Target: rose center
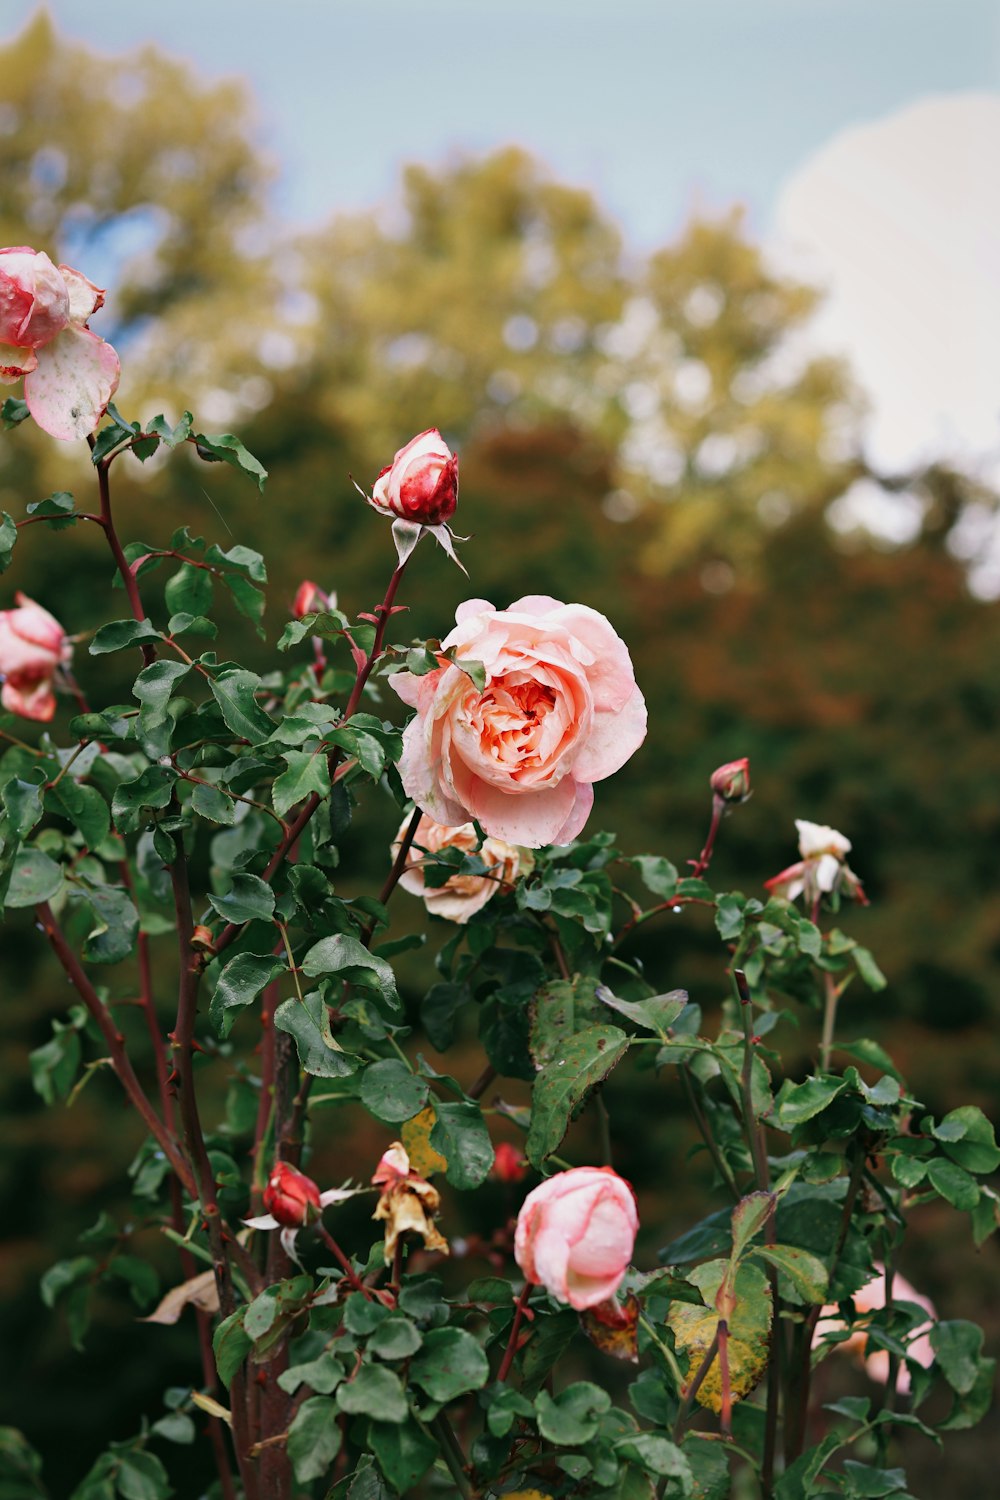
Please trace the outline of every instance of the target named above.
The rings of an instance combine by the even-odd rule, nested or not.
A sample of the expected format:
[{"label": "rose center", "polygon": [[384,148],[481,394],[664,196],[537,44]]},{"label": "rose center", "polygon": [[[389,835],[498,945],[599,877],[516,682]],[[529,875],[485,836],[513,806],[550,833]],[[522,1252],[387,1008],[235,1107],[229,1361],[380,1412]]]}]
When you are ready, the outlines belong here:
[{"label": "rose center", "polygon": [[473,719],[484,754],[516,775],[518,771],[537,768],[547,756],[546,723],[556,703],[556,695],[552,689],[532,679],[509,676],[493,681],[477,701],[473,713]]}]

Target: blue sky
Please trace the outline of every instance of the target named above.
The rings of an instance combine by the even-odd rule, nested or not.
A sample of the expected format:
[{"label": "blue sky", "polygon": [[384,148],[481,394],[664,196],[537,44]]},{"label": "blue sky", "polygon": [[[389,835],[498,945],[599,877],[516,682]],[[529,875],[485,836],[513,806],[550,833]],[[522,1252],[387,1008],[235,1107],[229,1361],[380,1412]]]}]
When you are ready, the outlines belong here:
[{"label": "blue sky", "polygon": [[[514,140],[541,155],[559,176],[593,187],[633,241],[646,248],[675,234],[694,202],[718,208],[737,198],[748,202],[757,229],[767,232],[781,187],[790,174],[845,126],[875,120],[926,94],[1000,86],[1000,4],[995,0],[282,0],[51,0],[48,8],[63,31],[98,49],[118,52],[152,40],[193,63],[204,76],[243,75],[260,104],[261,140],[276,156],[282,172],[276,206],[292,222],[316,222],[338,208],[370,206],[390,195],[403,160],[441,161],[458,147],[478,152]],[[13,36],[36,10],[34,0],[3,0],[2,34]]]}]

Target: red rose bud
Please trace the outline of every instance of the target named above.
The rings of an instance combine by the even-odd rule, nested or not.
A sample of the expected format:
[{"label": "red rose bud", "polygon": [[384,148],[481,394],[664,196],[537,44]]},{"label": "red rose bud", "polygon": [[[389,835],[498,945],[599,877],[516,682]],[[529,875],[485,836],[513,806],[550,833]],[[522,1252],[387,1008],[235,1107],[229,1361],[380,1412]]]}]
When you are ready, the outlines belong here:
[{"label": "red rose bud", "polygon": [[522,1181],[527,1174],[528,1164],[525,1156],[516,1146],[508,1142],[502,1142],[495,1148],[495,1157],[491,1174],[494,1179],[502,1182],[515,1183]]},{"label": "red rose bud", "polygon": [[396,453],[391,465],[381,471],[373,488],[371,501],[375,508],[394,517],[422,525],[437,526],[448,521],[455,511],[458,492],[458,461],[435,428],[418,435]]},{"label": "red rose bud", "polygon": [[319,1187],[309,1177],[288,1163],[278,1161],[272,1171],[263,1195],[264,1208],[284,1227],[299,1228],[318,1215],[321,1207]]},{"label": "red rose bud", "polygon": [[739,803],[744,801],[750,796],[750,769],[747,757],[721,765],[712,775],[710,782],[712,793],[726,803]]},{"label": "red rose bud", "polygon": [[315,583],[310,580],[304,580],[300,585],[296,593],[293,604],[292,611],[295,618],[301,620],[305,615],[324,611],[330,607],[330,597]]}]

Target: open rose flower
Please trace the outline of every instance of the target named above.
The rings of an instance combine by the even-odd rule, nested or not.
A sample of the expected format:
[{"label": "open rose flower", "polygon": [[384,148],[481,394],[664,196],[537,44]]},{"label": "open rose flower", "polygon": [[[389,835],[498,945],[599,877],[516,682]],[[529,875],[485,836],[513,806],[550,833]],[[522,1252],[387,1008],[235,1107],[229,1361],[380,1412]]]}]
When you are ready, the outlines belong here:
[{"label": "open rose flower", "polygon": [[433,1185],[411,1169],[408,1154],[401,1142],[394,1142],[383,1155],[371,1180],[382,1189],[373,1217],[385,1222],[384,1260],[387,1265],[392,1262],[397,1242],[401,1235],[410,1232],[420,1235],[426,1249],[449,1255],[450,1247],[433,1222],[440,1208],[440,1195]]},{"label": "open rose flower", "polygon": [[16,608],[0,612],[0,674],[4,678],[0,699],[4,708],[25,718],[45,722],[52,720],[56,705],[52,682],[58,669],[69,661],[72,648],[60,623],[44,608],[19,591],[16,595]]},{"label": "open rose flower", "polygon": [[823,895],[837,891],[856,900],[863,905],[869,904],[860,880],[847,864],[846,857],[852,847],[850,840],[831,827],[797,819],[800,860],[765,882],[765,887],[771,894],[791,901],[803,893],[808,904],[813,904]]},{"label": "open rose flower", "polygon": [[418,711],[405,730],[399,770],[406,793],[435,821],[456,826],[476,819],[488,835],[531,848],[571,842],[583,829],[593,803],[593,783],[616,772],[642,743],[646,730],[646,706],[635,680],[629,652],[604,616],[583,605],[563,603],[548,596],[526,596],[501,612],[484,600],[467,601],[456,611],[457,626],[441,645],[485,669],[485,686],[480,692],[462,666],[448,662],[422,677],[400,672],[390,679],[399,696]]},{"label": "open rose flower", "polygon": [[580,1310],[594,1307],[615,1293],[631,1260],[639,1221],[632,1187],[609,1167],[579,1167],[555,1174],[530,1192],[518,1215],[515,1237],[515,1259],[529,1282],[543,1286],[557,1300]]},{"label": "open rose flower", "polygon": [[[528,873],[533,864],[532,856],[525,850],[493,837],[487,837],[480,848],[474,824],[468,822],[455,827],[440,825],[425,814],[419,822],[400,885],[413,894],[422,897],[429,912],[463,925],[499,891],[512,886],[520,874]],[[421,866],[426,856],[438,854],[445,849],[456,849],[464,853],[477,856],[487,870],[484,874],[452,874],[440,887],[426,884]],[[401,825],[391,850],[395,859],[411,819],[407,816]]]},{"label": "open rose flower", "polygon": [[103,305],[104,292],[76,270],[65,265],[55,266],[45,253],[21,246],[0,249],[0,382],[9,384],[24,376],[24,399],[33,418],[49,435],[62,440],[86,437],[94,431],[118,385],[120,366],[116,350],[88,329],[87,319]]},{"label": "open rose flower", "polygon": [[[937,1317],[936,1309],[929,1299],[918,1293],[904,1277],[896,1273],[893,1278],[893,1305],[903,1302],[914,1304],[928,1314],[928,1321],[917,1326],[908,1339],[907,1356],[926,1368],[930,1367],[935,1358],[929,1335]],[[837,1351],[854,1355],[864,1366],[869,1378],[882,1384],[888,1382],[890,1356],[886,1349],[876,1349],[867,1354],[868,1337],[867,1328],[854,1326],[849,1338],[840,1341],[833,1346]],[[885,1268],[876,1262],[876,1276],[854,1294],[852,1299],[855,1315],[860,1318],[883,1309],[886,1304]],[[844,1331],[847,1326],[840,1317],[836,1305],[823,1307],[823,1316],[817,1324],[813,1341],[814,1345],[824,1342],[824,1335]],[[906,1362],[899,1362],[895,1388],[901,1395],[909,1392],[911,1381]]]}]

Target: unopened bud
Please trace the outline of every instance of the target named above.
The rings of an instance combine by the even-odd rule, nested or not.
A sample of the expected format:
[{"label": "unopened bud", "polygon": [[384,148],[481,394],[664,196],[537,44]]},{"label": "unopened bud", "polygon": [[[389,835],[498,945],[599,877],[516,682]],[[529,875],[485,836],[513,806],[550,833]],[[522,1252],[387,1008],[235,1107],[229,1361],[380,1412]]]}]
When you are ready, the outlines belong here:
[{"label": "unopened bud", "polygon": [[321,1207],[320,1192],[315,1182],[293,1166],[285,1162],[277,1162],[273,1168],[263,1195],[264,1208],[284,1227],[300,1228],[319,1213]]},{"label": "unopened bud", "polygon": [[498,1144],[495,1150],[494,1164],[490,1175],[496,1180],[509,1183],[517,1183],[524,1179],[528,1171],[528,1164],[525,1155],[517,1146],[505,1141]]},{"label": "unopened bud", "polygon": [[336,596],[327,593],[311,580],[304,580],[300,585],[294,598],[292,610],[293,616],[300,621],[305,615],[321,612],[336,606]]},{"label": "unopened bud", "polygon": [[749,759],[745,757],[738,760],[726,763],[715,770],[710,779],[711,790],[715,796],[727,803],[739,803],[745,801],[751,795]]}]

